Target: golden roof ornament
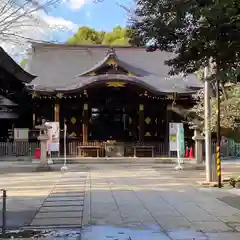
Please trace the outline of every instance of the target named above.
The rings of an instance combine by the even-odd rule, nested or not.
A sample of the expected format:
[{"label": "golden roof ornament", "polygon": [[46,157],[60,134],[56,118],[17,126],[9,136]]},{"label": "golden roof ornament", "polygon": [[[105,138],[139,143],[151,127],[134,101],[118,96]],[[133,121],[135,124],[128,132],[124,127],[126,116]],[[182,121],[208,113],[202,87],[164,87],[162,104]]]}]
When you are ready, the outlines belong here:
[{"label": "golden roof ornament", "polygon": [[107,87],[125,87],[125,84],[127,83],[123,82],[118,81],[114,82],[108,82],[106,83]]},{"label": "golden roof ornament", "polygon": [[34,90],[31,94],[33,99],[36,98],[40,97],[39,96],[39,94],[35,91]]},{"label": "golden roof ornament", "polygon": [[63,93],[57,93],[56,97],[60,99],[63,98]]},{"label": "golden roof ornament", "polygon": [[109,58],[106,63],[107,65],[112,66],[117,66],[117,63],[115,59],[111,58]]},{"label": "golden roof ornament", "polygon": [[88,76],[96,76],[96,73],[95,72],[92,72],[88,73]]},{"label": "golden roof ornament", "polygon": [[131,72],[130,72],[126,75],[131,76],[136,76],[136,74]]}]

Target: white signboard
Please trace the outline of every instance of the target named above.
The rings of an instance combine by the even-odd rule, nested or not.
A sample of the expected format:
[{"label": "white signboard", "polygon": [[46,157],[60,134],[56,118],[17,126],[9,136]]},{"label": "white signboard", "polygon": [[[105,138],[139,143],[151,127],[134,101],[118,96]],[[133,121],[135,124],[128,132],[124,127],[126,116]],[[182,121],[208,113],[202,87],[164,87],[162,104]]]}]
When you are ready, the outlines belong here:
[{"label": "white signboard", "polygon": [[27,128],[14,128],[14,140],[19,140],[17,141],[22,140],[27,141],[29,138],[29,129]]},{"label": "white signboard", "polygon": [[46,124],[47,126],[51,126],[50,130],[49,128],[48,131],[48,138],[49,136],[48,145],[48,152],[59,152],[59,137],[60,135],[59,122],[47,122]]},{"label": "white signboard", "polygon": [[183,123],[169,123],[169,150],[172,151],[180,151],[182,155],[183,153],[184,155],[184,130]]},{"label": "white signboard", "polygon": [[178,149],[177,139],[178,127],[178,123],[169,123],[169,150],[172,151],[177,151]]},{"label": "white signboard", "polygon": [[177,151],[178,165],[174,168],[177,170],[183,169],[182,165],[181,164],[181,156],[184,155],[185,150],[184,135],[184,130],[183,123],[170,123],[169,126],[169,150],[172,151]]}]

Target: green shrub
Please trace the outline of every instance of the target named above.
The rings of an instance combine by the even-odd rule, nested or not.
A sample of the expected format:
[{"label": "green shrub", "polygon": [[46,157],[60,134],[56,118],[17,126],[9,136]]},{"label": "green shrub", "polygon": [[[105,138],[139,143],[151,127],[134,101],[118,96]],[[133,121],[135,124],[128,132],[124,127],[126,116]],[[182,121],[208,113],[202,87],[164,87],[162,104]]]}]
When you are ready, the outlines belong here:
[{"label": "green shrub", "polygon": [[236,185],[236,183],[240,183],[240,176],[237,177],[233,178],[235,177],[230,178],[229,183],[232,187],[235,187]]}]

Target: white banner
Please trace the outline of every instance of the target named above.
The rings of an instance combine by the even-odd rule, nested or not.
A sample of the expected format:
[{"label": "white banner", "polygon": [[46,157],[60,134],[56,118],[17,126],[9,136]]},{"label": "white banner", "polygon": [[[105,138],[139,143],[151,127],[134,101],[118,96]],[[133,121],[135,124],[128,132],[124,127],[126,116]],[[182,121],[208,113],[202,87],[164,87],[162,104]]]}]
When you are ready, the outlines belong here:
[{"label": "white banner", "polygon": [[60,135],[59,122],[47,122],[46,124],[47,126],[51,126],[50,130],[49,128],[48,131],[48,138],[49,136],[48,145],[48,152],[59,152],[59,141]]}]

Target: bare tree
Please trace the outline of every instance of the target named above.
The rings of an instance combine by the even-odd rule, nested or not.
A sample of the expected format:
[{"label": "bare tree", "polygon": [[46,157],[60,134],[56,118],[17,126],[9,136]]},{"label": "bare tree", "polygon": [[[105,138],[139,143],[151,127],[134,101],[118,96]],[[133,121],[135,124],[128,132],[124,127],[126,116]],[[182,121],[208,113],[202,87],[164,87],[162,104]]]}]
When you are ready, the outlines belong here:
[{"label": "bare tree", "polygon": [[0,44],[5,47],[11,46],[13,53],[17,48],[17,52],[24,51],[28,46],[30,41],[43,41],[42,39],[48,40],[52,42],[49,37],[55,32],[70,30],[63,25],[50,26],[46,20],[48,16],[48,12],[50,8],[55,6],[63,0],[0,0]]},{"label": "bare tree", "polygon": [[[64,22],[53,25],[49,25],[48,20],[52,17],[48,15],[49,10],[56,5],[68,0],[0,0],[0,45],[7,48],[8,52],[10,51],[12,55],[25,55],[25,51],[28,47],[30,41],[39,42],[52,42],[57,43],[53,36],[56,31],[56,33],[63,32],[70,32],[70,34],[74,34],[70,28],[64,24]],[[90,0],[94,3],[99,3],[105,0]],[[11,49],[8,49],[10,45]],[[74,27],[74,31],[76,30]]]}]

